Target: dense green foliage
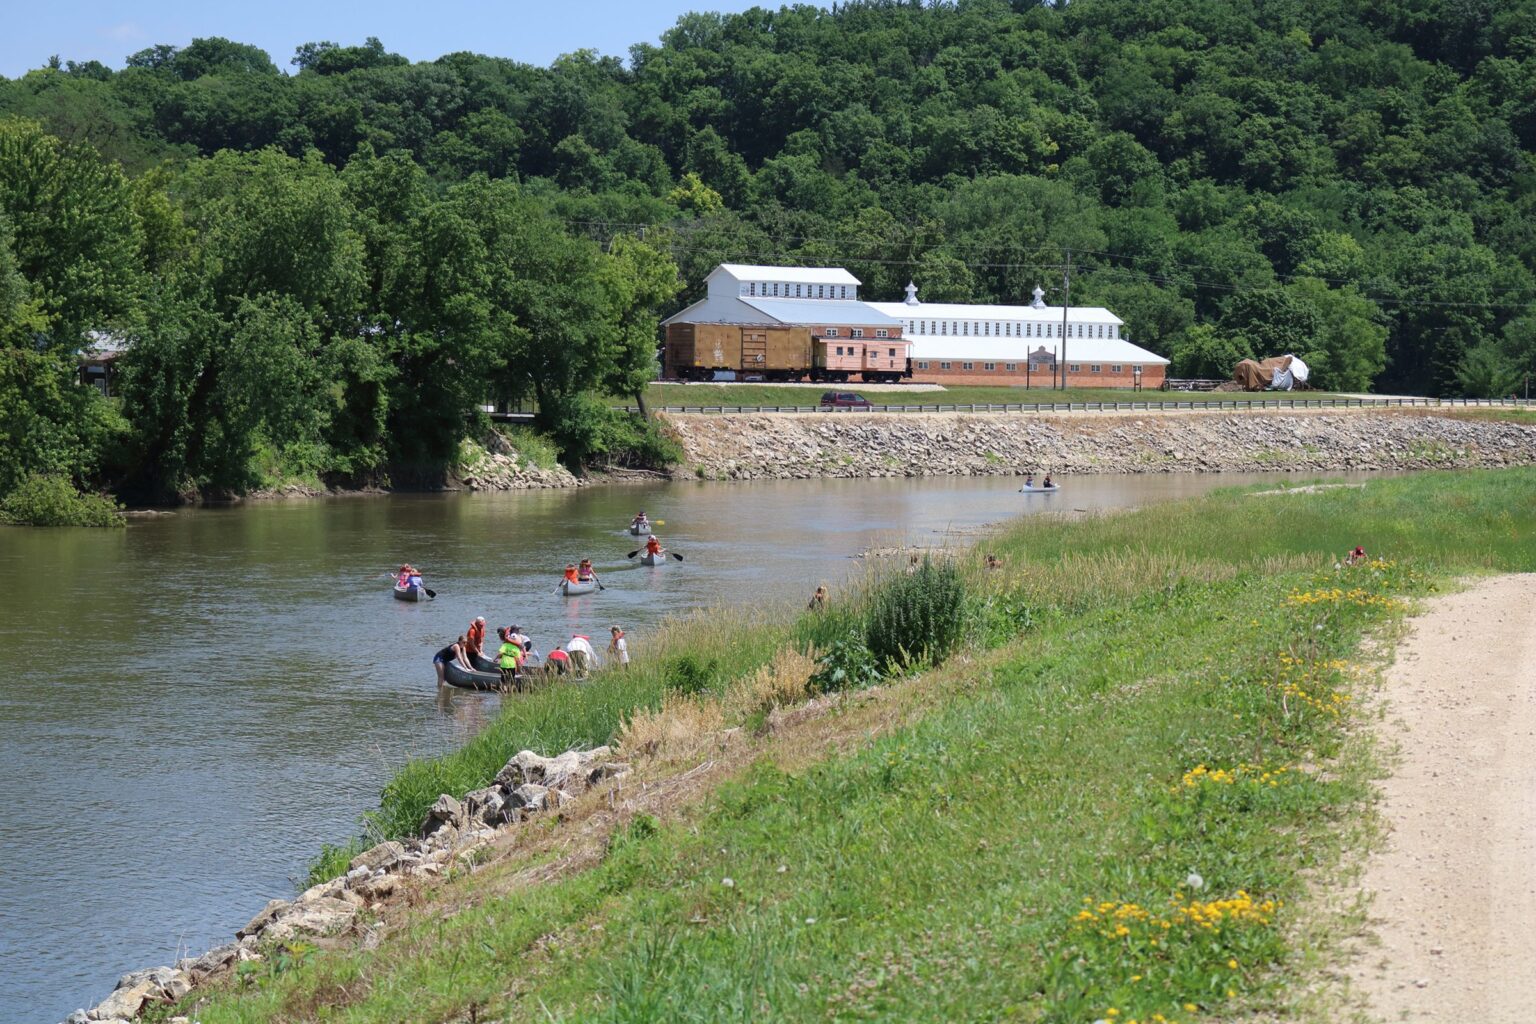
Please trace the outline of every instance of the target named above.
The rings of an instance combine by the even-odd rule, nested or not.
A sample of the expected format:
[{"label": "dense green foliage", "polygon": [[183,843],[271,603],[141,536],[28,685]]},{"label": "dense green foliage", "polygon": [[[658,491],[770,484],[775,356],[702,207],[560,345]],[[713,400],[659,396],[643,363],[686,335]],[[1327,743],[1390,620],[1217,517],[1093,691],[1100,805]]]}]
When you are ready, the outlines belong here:
[{"label": "dense green foliage", "polygon": [[[370,37],[363,46],[306,43],[283,75],[264,51],[216,37],[140,51],[120,70],[59,60],[1,85],[0,204],[0,390],[7,464],[160,491],[248,486],[258,457],[298,472],[400,477],[441,472],[482,400],[530,398],[570,463],[611,452],[614,429],[593,404],[604,393],[635,393],[653,368],[657,316],[697,293],[705,271],[722,260],[848,265],[872,298],[895,298],[910,277],[928,300],[1020,301],[1036,283],[1054,286],[1070,249],[1074,303],[1109,305],[1129,322],[1128,337],[1175,360],[1174,373],[1222,372],[1233,354],[1302,354],[1323,389],[1459,394],[1508,391],[1536,365],[1536,1],[1250,4],[1242,0],[865,2],[690,16],[625,61],[578,50],[545,69],[463,52],[412,65]],[[55,399],[89,330],[125,337],[123,424],[86,398]]]},{"label": "dense green foliage", "polygon": [[0,525],[112,527],[124,525],[114,501],[98,495],[79,493],[68,479],[58,476],[34,474],[22,479],[0,502]]}]

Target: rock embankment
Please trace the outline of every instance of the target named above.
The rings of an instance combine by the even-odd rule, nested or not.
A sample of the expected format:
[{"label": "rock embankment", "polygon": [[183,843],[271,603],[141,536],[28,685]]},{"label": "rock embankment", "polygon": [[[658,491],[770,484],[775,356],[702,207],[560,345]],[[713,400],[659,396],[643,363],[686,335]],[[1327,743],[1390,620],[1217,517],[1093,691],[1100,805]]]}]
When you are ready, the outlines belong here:
[{"label": "rock embankment", "polygon": [[[545,757],[525,749],[508,761],[489,786],[457,798],[443,793],[424,818],[418,838],[384,842],[353,857],[345,875],[317,884],[291,900],[272,899],[227,943],[196,957],[185,958],[172,965],[124,974],[111,995],[92,1009],[74,1011],[63,1024],[126,1024],[141,1015],[180,1001],[197,987],[236,969],[243,963],[263,960],[280,942],[355,933],[365,945],[380,938],[367,924],[388,902],[405,896],[410,886],[421,884],[458,866],[473,867],[486,847],[533,816],[553,810],[591,788],[628,774],[629,766],[614,760],[609,747]],[[190,1018],[173,1016],[170,1021],[185,1024]]]},{"label": "rock embankment", "polygon": [[710,479],[760,479],[1010,475],[1046,471],[1058,474],[1287,471],[1300,472],[1490,467],[1536,464],[1536,426],[1506,422],[1460,419],[1409,412],[1254,412],[1017,415],[1012,413],[667,415],[669,426],[686,453],[678,474]]},{"label": "rock embankment", "polygon": [[459,463],[455,476],[457,485],[472,491],[502,491],[580,487],[584,482],[562,466],[540,467],[515,449],[503,435],[493,430],[487,432],[480,442],[465,442],[461,445]]}]

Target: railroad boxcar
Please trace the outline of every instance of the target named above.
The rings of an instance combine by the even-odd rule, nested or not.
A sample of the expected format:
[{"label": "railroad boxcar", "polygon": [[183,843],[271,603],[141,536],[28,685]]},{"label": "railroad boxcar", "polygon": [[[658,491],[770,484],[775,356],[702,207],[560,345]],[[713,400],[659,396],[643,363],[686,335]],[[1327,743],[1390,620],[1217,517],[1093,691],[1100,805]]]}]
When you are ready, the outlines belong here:
[{"label": "railroad boxcar", "polygon": [[702,323],[674,323],[667,326],[664,359],[664,376],[685,380],[710,380],[719,372],[733,372],[743,377],[774,381],[803,380],[845,382],[857,373],[866,382],[895,381],[911,375],[910,362],[906,357],[907,343],[902,340],[867,341],[819,337],[808,328],[785,326],[749,326]]}]

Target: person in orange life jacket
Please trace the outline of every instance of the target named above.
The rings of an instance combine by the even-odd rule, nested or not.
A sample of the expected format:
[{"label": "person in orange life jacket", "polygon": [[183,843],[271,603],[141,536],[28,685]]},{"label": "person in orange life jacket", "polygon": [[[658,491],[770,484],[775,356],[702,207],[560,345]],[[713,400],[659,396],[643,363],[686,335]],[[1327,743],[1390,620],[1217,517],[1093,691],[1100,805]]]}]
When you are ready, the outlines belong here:
[{"label": "person in orange life jacket", "polygon": [[477,617],[472,621],[466,634],[468,650],[472,662],[474,655],[482,655],[486,629],[486,620],[482,617]]},{"label": "person in orange life jacket", "polygon": [[646,553],[654,558],[662,553],[663,549],[658,537],[654,533],[648,537],[645,547]]},{"label": "person in orange life jacket", "polygon": [[579,582],[577,566],[573,563],[568,563],[564,572],[564,578],[567,582],[574,583]]}]

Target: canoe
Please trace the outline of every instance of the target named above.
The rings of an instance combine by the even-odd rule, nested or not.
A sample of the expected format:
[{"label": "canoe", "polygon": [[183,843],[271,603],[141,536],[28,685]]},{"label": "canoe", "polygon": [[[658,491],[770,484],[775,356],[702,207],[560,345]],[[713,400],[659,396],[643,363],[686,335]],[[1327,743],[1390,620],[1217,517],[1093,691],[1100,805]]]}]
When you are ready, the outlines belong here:
[{"label": "canoe", "polygon": [[478,671],[499,673],[500,669],[497,660],[482,653],[470,652],[470,661]]},{"label": "canoe", "polygon": [[637,536],[649,535],[652,531],[652,527],[650,523],[644,524],[631,524],[629,528],[630,535]]},{"label": "canoe", "polygon": [[1020,488],[1019,493],[1029,494],[1034,493],[1046,493],[1060,491],[1060,485],[1051,485],[1050,487],[1036,486],[1028,486]]},{"label": "canoe", "polygon": [[502,681],[499,671],[493,672],[465,670],[453,661],[444,663],[444,678],[450,685],[462,689],[478,691],[497,691],[501,689]]},{"label": "canoe", "polygon": [[567,596],[576,596],[591,593],[597,589],[597,583],[596,579],[573,583],[571,581],[562,579],[560,586],[561,593]]},{"label": "canoe", "polygon": [[414,602],[424,601],[428,598],[424,587],[402,587],[397,584],[392,588],[395,599],[403,601]]},{"label": "canoe", "polygon": [[641,564],[648,566],[662,566],[666,564],[667,554],[665,549],[659,554],[653,555],[648,552],[641,554]]}]

